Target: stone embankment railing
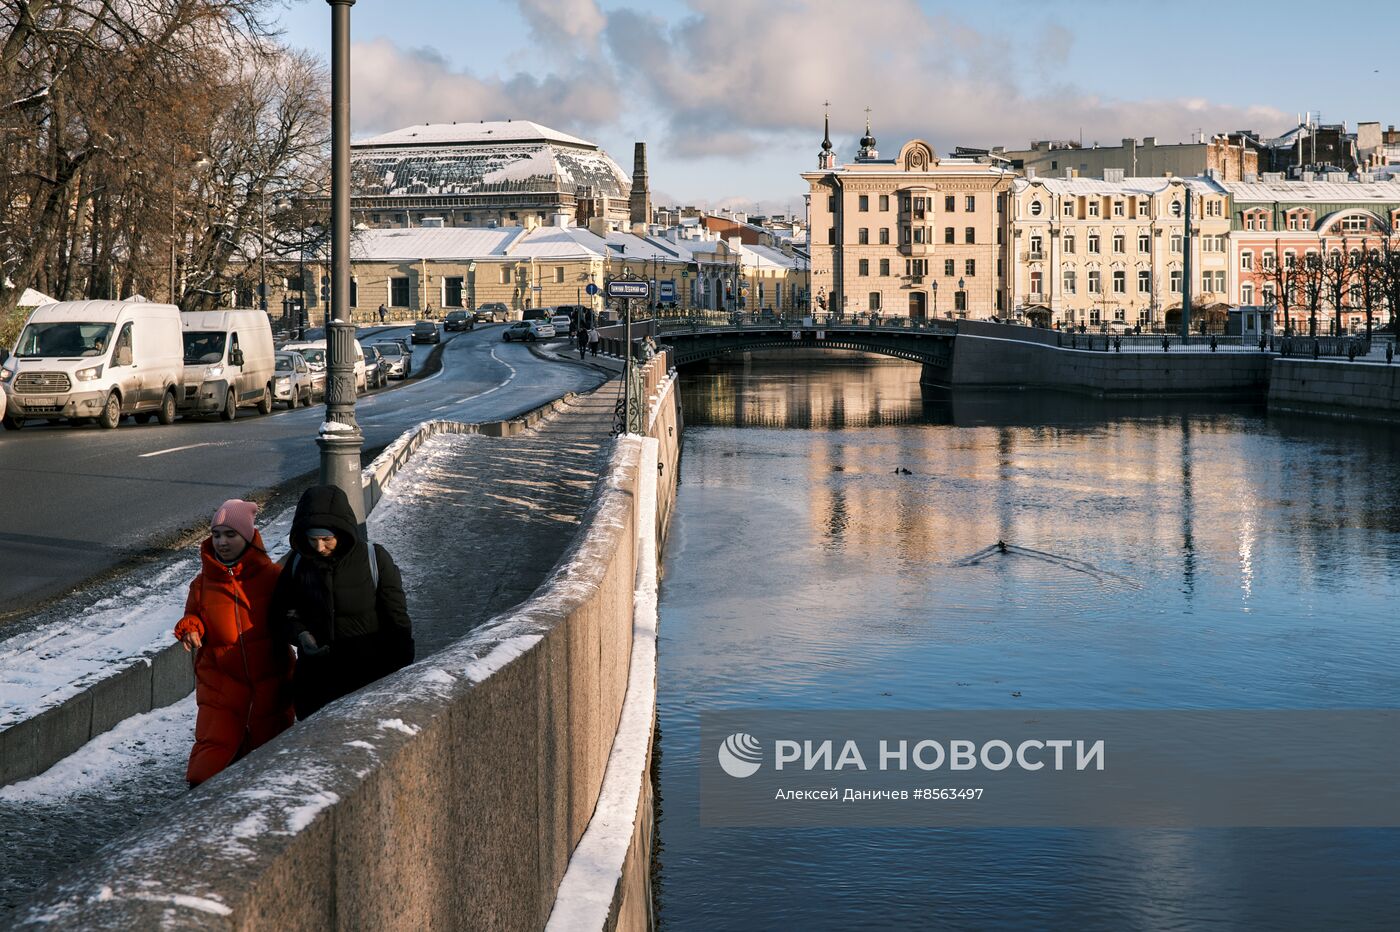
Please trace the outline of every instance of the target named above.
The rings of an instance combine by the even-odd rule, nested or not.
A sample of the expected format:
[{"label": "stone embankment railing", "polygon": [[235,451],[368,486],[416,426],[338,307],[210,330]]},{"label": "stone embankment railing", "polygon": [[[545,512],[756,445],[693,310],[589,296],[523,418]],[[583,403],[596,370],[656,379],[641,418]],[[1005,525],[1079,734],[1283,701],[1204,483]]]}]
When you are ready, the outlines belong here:
[{"label": "stone embankment railing", "polygon": [[[457,643],[334,704],[172,804],[162,815],[49,884],[15,916],[20,928],[477,929],[580,928],[642,928],[650,924],[649,862],[652,830],[649,773],[654,706],[655,559],[674,501],[681,426],[673,376],[652,371],[648,435],[619,437],[575,539],[542,587],[522,605],[490,620]],[[421,438],[409,437],[387,450],[380,463],[403,462]],[[568,908],[554,908],[567,871]]]}]

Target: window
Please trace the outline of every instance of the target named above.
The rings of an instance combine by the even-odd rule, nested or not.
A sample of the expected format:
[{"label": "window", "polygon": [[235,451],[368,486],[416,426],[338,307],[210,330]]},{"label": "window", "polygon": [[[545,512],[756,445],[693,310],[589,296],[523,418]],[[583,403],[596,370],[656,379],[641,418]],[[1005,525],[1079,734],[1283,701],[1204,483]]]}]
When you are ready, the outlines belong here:
[{"label": "window", "polygon": [[408,307],[410,302],[409,291],[409,277],[395,277],[390,279],[390,305],[394,307]]},{"label": "window", "polygon": [[921,226],[917,226],[913,228],[913,242],[919,244],[925,243],[925,227]]},{"label": "window", "polygon": [[1075,202],[1071,199],[1063,202],[1062,209],[1062,216],[1066,218],[1075,218]]},{"label": "window", "polygon": [[956,197],[953,195],[947,195],[945,198],[945,212],[954,212],[956,209]]},{"label": "window", "polygon": [[1041,295],[1043,292],[1043,273],[1038,270],[1030,272],[1030,292],[1035,295]]},{"label": "window", "polygon": [[1137,249],[1139,253],[1148,253],[1151,249],[1151,238],[1149,232],[1140,232],[1137,241]]},{"label": "window", "polygon": [[1138,270],[1138,293],[1149,294],[1152,290],[1151,274],[1149,270]]},{"label": "window", "polygon": [[976,199],[974,195],[967,195],[965,198],[965,210],[968,212],[974,212],[976,208]]},{"label": "window", "polygon": [[1123,270],[1115,270],[1112,274],[1112,289],[1114,294],[1126,294],[1126,272]]},{"label": "window", "polygon": [[1099,294],[1101,291],[1101,273],[1097,270],[1092,270],[1088,272],[1088,280],[1087,289],[1089,294]]},{"label": "window", "polygon": [[882,276],[890,276],[890,259],[879,259],[879,274]]},{"label": "window", "polygon": [[1247,283],[1241,286],[1241,303],[1245,305],[1253,305],[1254,291],[1252,284]]},{"label": "window", "polygon": [[965,227],[965,241],[967,244],[971,244],[975,243],[975,227]]},{"label": "window", "polygon": [[976,273],[976,260],[970,258],[965,260],[965,277],[974,277]]},{"label": "window", "polygon": [[868,228],[858,228],[858,237],[857,241],[859,245],[865,245],[869,244],[869,232]]},{"label": "window", "polygon": [[955,241],[955,231],[953,227],[945,227],[944,240],[945,244],[953,244]]},{"label": "window", "polygon": [[563,283],[565,280],[565,266],[556,266],[554,270],[554,283]]},{"label": "window", "polygon": [[868,295],[868,309],[871,311],[877,311],[881,310],[881,292],[870,292]]},{"label": "window", "polygon": [[1252,251],[1242,251],[1240,258],[1240,269],[1246,271],[1251,271],[1253,268],[1253,255]]},{"label": "window", "polygon": [[511,280],[511,273],[509,267],[504,265],[499,268],[499,284],[510,284]]},{"label": "window", "polygon": [[1342,219],[1340,226],[1343,231],[1352,233],[1365,232],[1368,226],[1366,218],[1362,216],[1350,216]]},{"label": "window", "polygon": [[1260,267],[1264,270],[1271,270],[1275,268],[1276,260],[1275,255],[1271,250],[1266,250],[1262,253]]},{"label": "window", "polygon": [[860,259],[858,262],[858,274],[861,276],[869,276],[869,259]]},{"label": "window", "polygon": [[1138,208],[1138,217],[1148,217],[1150,214],[1150,207],[1151,203],[1149,198],[1144,198],[1139,201]]},{"label": "window", "polygon": [[925,198],[916,196],[913,200],[913,208],[912,212],[915,219],[924,219],[925,215]]},{"label": "window", "polygon": [[944,275],[950,277],[955,273],[955,260],[951,259],[946,259],[944,265]]},{"label": "window", "polygon": [[878,202],[880,211],[889,211],[889,195],[879,195],[879,200]]},{"label": "window", "polygon": [[1121,234],[1114,234],[1112,238],[1112,249],[1115,254],[1123,254],[1125,251],[1125,235]]},{"label": "window", "polygon": [[1101,216],[1101,203],[1098,197],[1094,197],[1087,200],[1087,213],[1089,217],[1096,218]]},{"label": "window", "polygon": [[884,245],[888,245],[890,241],[889,228],[883,226],[879,231],[879,244]]},{"label": "window", "polygon": [[1090,232],[1087,238],[1087,252],[1091,254],[1096,254],[1100,253],[1100,238],[1099,234],[1095,232]]},{"label": "window", "polygon": [[352,277],[350,281],[350,307],[359,307],[358,296],[358,280]]},{"label": "window", "polygon": [[1183,234],[1174,232],[1171,236],[1170,241],[1170,249],[1173,254],[1180,254],[1183,250]]},{"label": "window", "polygon": [[966,312],[967,308],[967,294],[964,290],[955,291],[955,310],[961,312]]},{"label": "window", "polygon": [[1225,274],[1224,270],[1217,270],[1212,273],[1213,282],[1207,286],[1207,290],[1219,294],[1224,294],[1226,289]]},{"label": "window", "polygon": [[1043,209],[1041,202],[1036,199],[1029,204],[1029,212],[1031,216],[1040,216]]},{"label": "window", "polygon": [[1183,279],[1181,270],[1171,270],[1170,275],[1169,289],[1173,293],[1182,293],[1182,283]]},{"label": "window", "polygon": [[1178,218],[1182,216],[1182,203],[1178,200],[1174,200],[1170,203],[1169,210],[1170,216]]},{"label": "window", "polygon": [[1072,270],[1066,270],[1063,274],[1063,292],[1068,295],[1072,295],[1076,294],[1076,272]]},{"label": "window", "polygon": [[1039,258],[1042,254],[1043,242],[1042,237],[1038,234],[1033,234],[1029,240],[1029,249],[1032,258]]},{"label": "window", "polygon": [[1114,312],[1114,320],[1121,322],[1125,321],[1125,311],[1121,308],[1117,308]]},{"label": "window", "polygon": [[459,277],[444,278],[444,305],[451,307],[463,307],[463,279]]},{"label": "window", "polygon": [[1101,309],[1095,308],[1090,310],[1090,325],[1097,325],[1101,323]]},{"label": "window", "polygon": [[[1297,267],[1297,257],[1295,251],[1287,250],[1284,256],[1284,269],[1293,269]],[[1270,268],[1274,267],[1272,261],[1267,264]]]},{"label": "window", "polygon": [[836,232],[834,227],[829,227],[827,237],[828,244],[834,245],[836,242]]},{"label": "window", "polygon": [[1066,254],[1074,254],[1076,250],[1076,236],[1072,233],[1065,233],[1063,237],[1063,252]]},{"label": "window", "polygon": [[1115,199],[1112,204],[1112,215],[1115,217],[1125,217],[1125,203],[1121,200]]},{"label": "window", "polygon": [[858,199],[858,210],[862,212],[867,212],[869,209],[869,195],[860,195]]},{"label": "window", "polygon": [[921,277],[927,274],[927,260],[921,259],[915,259],[911,260],[906,260],[906,275],[918,276]]}]

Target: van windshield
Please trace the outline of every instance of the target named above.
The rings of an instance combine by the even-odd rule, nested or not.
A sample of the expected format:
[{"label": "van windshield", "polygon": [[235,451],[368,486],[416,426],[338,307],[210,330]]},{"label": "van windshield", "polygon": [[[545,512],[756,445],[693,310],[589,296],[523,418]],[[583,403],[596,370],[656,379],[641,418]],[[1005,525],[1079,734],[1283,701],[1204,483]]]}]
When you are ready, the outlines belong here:
[{"label": "van windshield", "polygon": [[226,337],[226,333],[219,331],[185,331],[183,335],[184,339],[184,363],[188,365],[195,364],[215,364],[223,360]]},{"label": "van windshield", "polygon": [[111,343],[113,324],[94,322],[50,322],[30,324],[24,329],[13,354],[21,358],[100,356],[105,354]]}]

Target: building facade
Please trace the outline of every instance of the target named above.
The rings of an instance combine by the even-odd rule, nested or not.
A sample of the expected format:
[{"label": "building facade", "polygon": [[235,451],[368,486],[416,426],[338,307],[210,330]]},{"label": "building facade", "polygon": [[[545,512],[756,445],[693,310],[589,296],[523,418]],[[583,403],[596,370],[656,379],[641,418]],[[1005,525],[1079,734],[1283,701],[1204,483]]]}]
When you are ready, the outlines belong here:
[{"label": "building facade", "polygon": [[1010,308],[1014,317],[1043,326],[1100,328],[1114,323],[1151,330],[1179,326],[1185,269],[1187,189],[1191,192],[1193,308],[1213,309],[1223,322],[1228,289],[1230,218],[1227,193],[1209,178],[1128,178],[1110,168],[1103,178],[1066,177],[1017,179],[1013,186],[1007,216]]},{"label": "building facade", "polygon": [[1033,172],[1038,176],[1056,176],[1072,170],[1084,177],[1102,177],[1105,171],[1119,171],[1126,177],[1186,177],[1210,174],[1234,180],[1260,171],[1257,147],[1240,134],[1216,135],[1201,142],[1159,144],[1156,137],[1124,138],[1118,146],[1084,146],[1077,141],[1059,140],[1036,141],[1026,150],[980,150],[1004,160],[1012,167],[1029,175]]},{"label": "building facade", "polygon": [[1012,173],[972,159],[939,158],[928,143],[917,139],[906,143],[894,158],[881,160],[868,124],[855,161],[837,166],[828,131],[822,145],[818,170],[801,175],[808,184],[808,224],[813,307],[841,314],[871,313],[922,320],[933,316],[987,318],[1000,314],[1006,301],[998,262],[999,201],[1011,190]]}]

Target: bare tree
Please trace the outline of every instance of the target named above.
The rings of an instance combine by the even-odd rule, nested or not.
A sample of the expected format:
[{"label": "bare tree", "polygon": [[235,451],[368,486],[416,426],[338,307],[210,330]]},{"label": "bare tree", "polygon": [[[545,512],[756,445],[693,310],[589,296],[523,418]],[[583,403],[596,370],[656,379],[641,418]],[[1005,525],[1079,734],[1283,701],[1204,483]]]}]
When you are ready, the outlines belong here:
[{"label": "bare tree", "polygon": [[1309,251],[1303,258],[1296,268],[1298,290],[1301,292],[1302,302],[1309,312],[1309,337],[1318,336],[1318,314],[1323,297],[1326,292],[1326,264],[1321,254],[1315,251]]},{"label": "bare tree", "polygon": [[1274,305],[1282,318],[1285,335],[1291,335],[1292,326],[1289,310],[1293,304],[1297,287],[1298,271],[1295,265],[1287,264],[1282,258],[1280,245],[1276,239],[1274,253],[1268,257],[1261,256],[1252,277],[1261,296],[1270,296],[1268,302]]},{"label": "bare tree", "polygon": [[1380,308],[1384,300],[1385,288],[1384,275],[1385,271],[1383,253],[1375,243],[1366,241],[1355,258],[1354,269],[1355,276],[1352,291],[1354,300],[1359,299],[1365,313],[1366,339],[1371,339],[1374,327],[1375,312]]},{"label": "bare tree", "polygon": [[1333,309],[1333,333],[1337,336],[1343,335],[1346,329],[1344,325],[1343,314],[1347,301],[1352,295],[1352,289],[1355,276],[1355,267],[1344,240],[1341,248],[1333,246],[1323,260],[1320,272],[1323,293]]}]

